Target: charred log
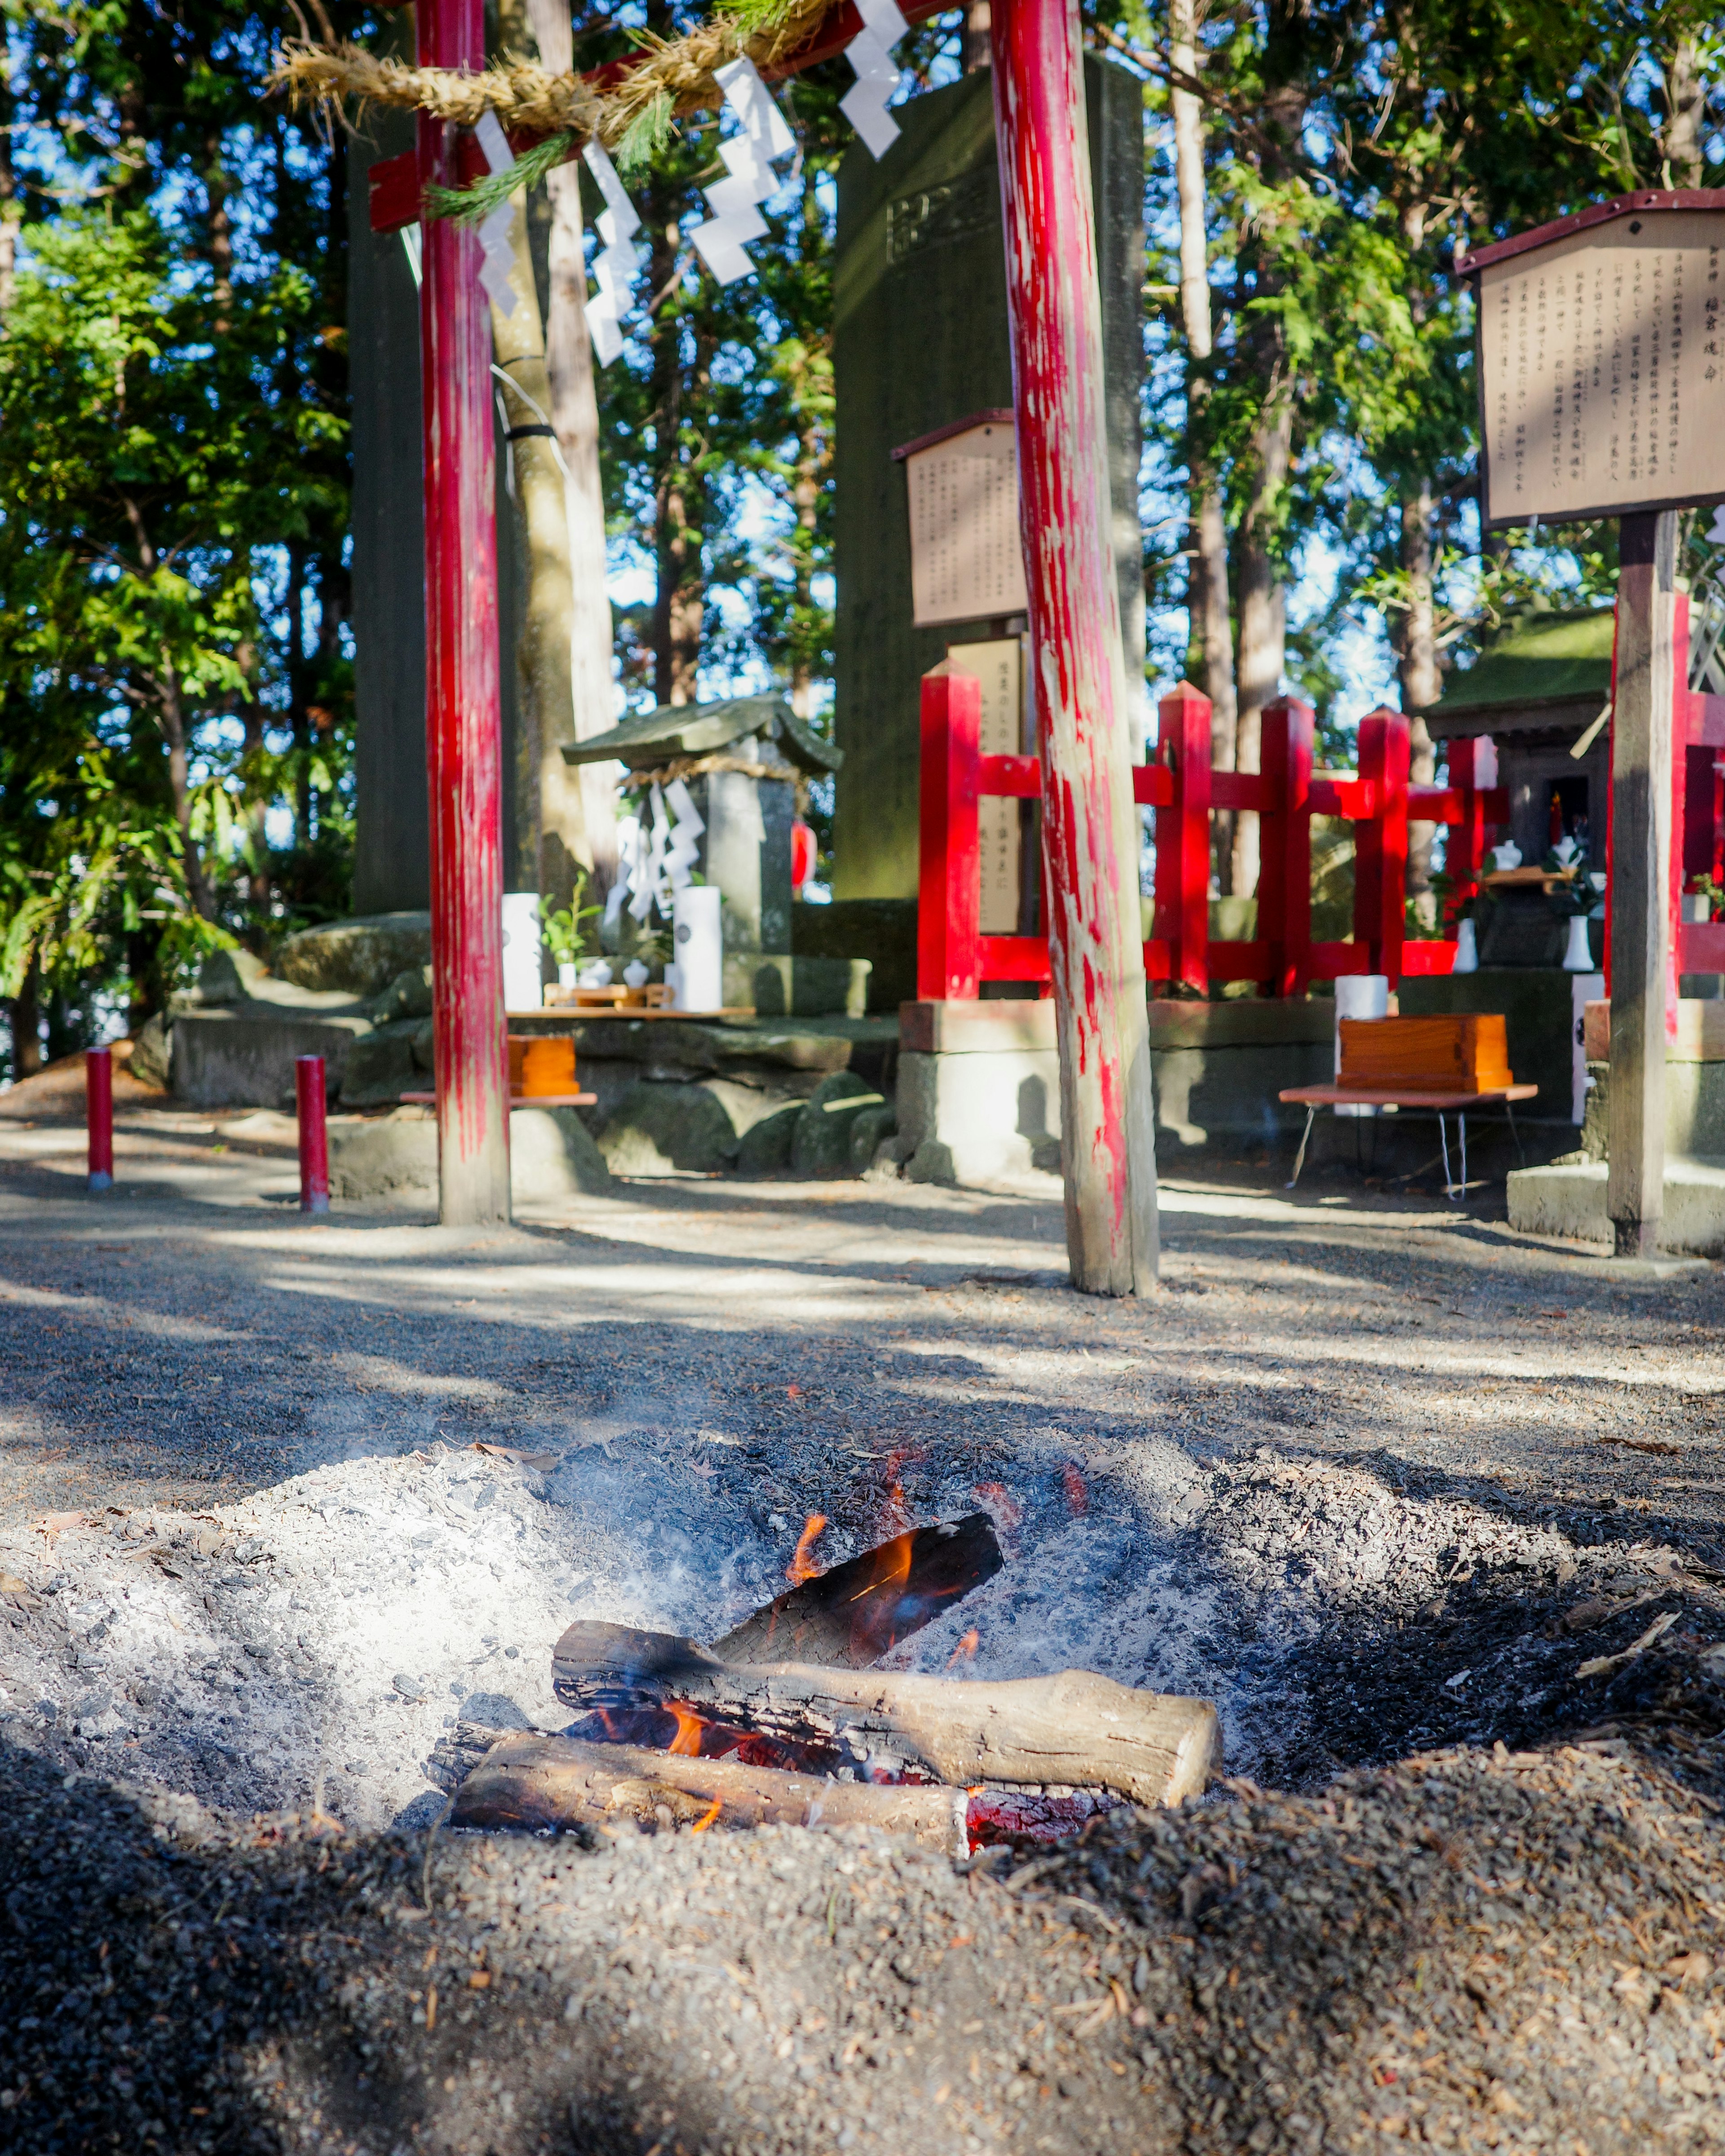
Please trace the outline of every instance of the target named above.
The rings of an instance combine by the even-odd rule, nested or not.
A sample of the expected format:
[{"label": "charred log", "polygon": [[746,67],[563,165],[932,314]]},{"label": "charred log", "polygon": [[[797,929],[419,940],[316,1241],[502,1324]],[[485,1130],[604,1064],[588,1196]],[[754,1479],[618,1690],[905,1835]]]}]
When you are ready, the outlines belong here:
[{"label": "charred log", "polygon": [[1002,1556],[989,1515],[980,1512],[957,1522],[914,1529],[795,1587],[760,1609],[713,1645],[711,1652],[732,1665],[793,1661],[824,1666],[865,1668],[1002,1568]]},{"label": "charred log", "polygon": [[880,1786],[746,1766],[733,1760],[677,1757],[629,1746],[588,1744],[568,1738],[511,1733],[492,1748],[458,1788],[451,1824],[470,1828],[600,1828],[632,1820],[643,1827],[747,1830],[765,1824],[820,1825],[865,1825],[905,1835],[954,1856],[968,1853],[967,1795],[962,1791],[931,1786]]},{"label": "charred log", "polygon": [[554,1649],[553,1688],[567,1704],[593,1711],[686,1706],[707,1717],[795,1743],[827,1739],[868,1773],[924,1771],[954,1785],[999,1780],[1033,1786],[1105,1787],[1141,1804],[1173,1804],[1202,1790],[1221,1765],[1217,1712],[1209,1702],[1134,1691],[1090,1671],[998,1683],[956,1682],[936,1677],[820,1668],[802,1664],[733,1666],[690,1640],[580,1620],[567,1629]]}]

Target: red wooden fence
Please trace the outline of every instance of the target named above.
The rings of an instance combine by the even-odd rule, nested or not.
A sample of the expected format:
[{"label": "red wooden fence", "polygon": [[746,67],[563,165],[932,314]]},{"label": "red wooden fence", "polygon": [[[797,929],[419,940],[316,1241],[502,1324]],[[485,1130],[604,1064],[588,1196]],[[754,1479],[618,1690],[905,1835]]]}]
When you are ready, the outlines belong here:
[{"label": "red wooden fence", "polygon": [[[1301,996],[1313,978],[1382,973],[1391,980],[1450,972],[1455,943],[1406,938],[1404,891],[1410,820],[1447,825],[1446,869],[1458,898],[1476,891],[1490,829],[1508,820],[1504,790],[1481,785],[1490,744],[1473,740],[1451,743],[1448,786],[1410,784],[1409,721],[1404,713],[1382,708],[1360,721],[1358,775],[1314,776],[1314,712],[1297,699],[1281,699],[1264,709],[1260,773],[1213,772],[1210,765],[1209,701],[1186,685],[1162,700],[1155,761],[1133,769],[1135,800],[1156,810],[1156,937],[1143,946],[1148,980],[1202,993],[1215,982],[1255,981],[1270,996]],[[981,934],[978,805],[981,797],[1040,798],[1038,759],[979,754],[979,683],[955,673],[924,679],[922,692],[922,783],[918,994],[922,999],[975,999],[983,981],[1049,982],[1046,939]],[[1250,942],[1209,938],[1212,812],[1252,809],[1261,818],[1258,935]],[[1313,815],[1343,818],[1357,826],[1353,941],[1312,942],[1310,826]]]}]

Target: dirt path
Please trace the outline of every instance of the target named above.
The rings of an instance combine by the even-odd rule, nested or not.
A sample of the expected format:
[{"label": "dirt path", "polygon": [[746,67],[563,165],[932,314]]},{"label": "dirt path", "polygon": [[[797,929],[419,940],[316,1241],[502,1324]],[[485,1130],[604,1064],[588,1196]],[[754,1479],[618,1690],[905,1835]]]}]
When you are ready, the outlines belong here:
[{"label": "dirt path", "polygon": [[[1065,1288],[1055,1188],[993,1194],[850,1183],[641,1183],[484,1235],[354,1209],[302,1222],[283,1121],[131,1108],[122,1117],[118,1190],[90,1199],[74,1127],[0,1118],[0,2109],[28,2120],[33,2152],[140,2141],[172,2150],[521,2150],[1332,2148],[1420,2134],[1440,2144],[1700,2147],[1725,2093],[1719,1827],[1725,1530],[1719,1273],[1695,1265],[1626,1273],[1450,1209],[1319,1182],[1296,1203],[1242,1174],[1165,1190],[1166,1293],[1137,1306],[1095,1303]],[[814,1834],[618,1843],[595,1854],[480,1837],[424,1859],[436,1743],[457,1720],[558,1727],[548,1646],[572,1614],[715,1635],[776,1590],[809,1514],[827,1517],[815,1554],[835,1563],[902,1524],[989,1508],[1009,1558],[997,1578],[896,1651],[900,1666],[998,1677],[1079,1665],[1219,1702],[1233,1771],[1308,1796],[1214,1803],[1091,1840],[1007,1893],[927,1858]],[[1460,1743],[1471,1753],[1342,1787],[1334,1775]]]}]

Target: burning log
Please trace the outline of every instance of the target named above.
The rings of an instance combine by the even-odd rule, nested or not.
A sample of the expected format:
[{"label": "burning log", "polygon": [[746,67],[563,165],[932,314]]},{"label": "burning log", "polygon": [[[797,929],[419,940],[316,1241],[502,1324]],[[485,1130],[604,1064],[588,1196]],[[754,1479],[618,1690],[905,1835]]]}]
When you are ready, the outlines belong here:
[{"label": "burning log", "polygon": [[865,1668],[966,1594],[1000,1571],[1004,1562],[989,1515],[980,1512],[953,1522],[916,1528],[798,1585],[752,1614],[712,1647],[713,1653],[732,1666],[790,1661],[827,1666]]},{"label": "burning log", "polygon": [[1221,1764],[1216,1710],[1209,1702],[1135,1691],[1092,1672],[1069,1671],[1050,1677],[992,1683],[957,1683],[937,1677],[827,1669],[801,1663],[737,1665],[685,1638],[580,1620],[567,1629],[554,1649],[553,1685],[558,1697],[571,1706],[608,1712],[679,1707],[784,1741],[837,1746],[846,1764],[874,1779],[923,1772],[953,1785],[991,1782],[1110,1789],[1137,1803],[1171,1804],[1203,1789]]},{"label": "burning log", "polygon": [[865,1825],[904,1835],[953,1856],[969,1852],[967,1792],[927,1784],[881,1786],[742,1765],[735,1761],[672,1755],[628,1745],[587,1743],[566,1737],[511,1734],[495,1745],[459,1784],[450,1822],[457,1827],[536,1829],[584,1825],[601,1828],[630,1818],[641,1826],[687,1825],[696,1831],[783,1824],[809,1826]]}]

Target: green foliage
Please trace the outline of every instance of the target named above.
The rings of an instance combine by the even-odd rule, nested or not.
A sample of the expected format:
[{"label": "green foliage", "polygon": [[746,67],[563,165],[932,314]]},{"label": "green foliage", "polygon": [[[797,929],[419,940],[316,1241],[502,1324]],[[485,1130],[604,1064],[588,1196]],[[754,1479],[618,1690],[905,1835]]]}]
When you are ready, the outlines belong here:
[{"label": "green foliage", "polygon": [[542,898],[539,911],[544,927],[545,940],[556,962],[561,964],[576,963],[588,947],[590,932],[586,925],[602,913],[603,908],[599,904],[582,905],[588,880],[586,872],[577,870],[570,906],[558,909],[549,896]]},{"label": "green foliage", "polygon": [[478,223],[509,201],[518,190],[530,190],[542,183],[547,173],[566,160],[576,138],[567,133],[549,136],[521,153],[510,168],[487,174],[462,190],[428,184],[421,198],[426,214],[432,218],[447,218],[459,223]]}]

